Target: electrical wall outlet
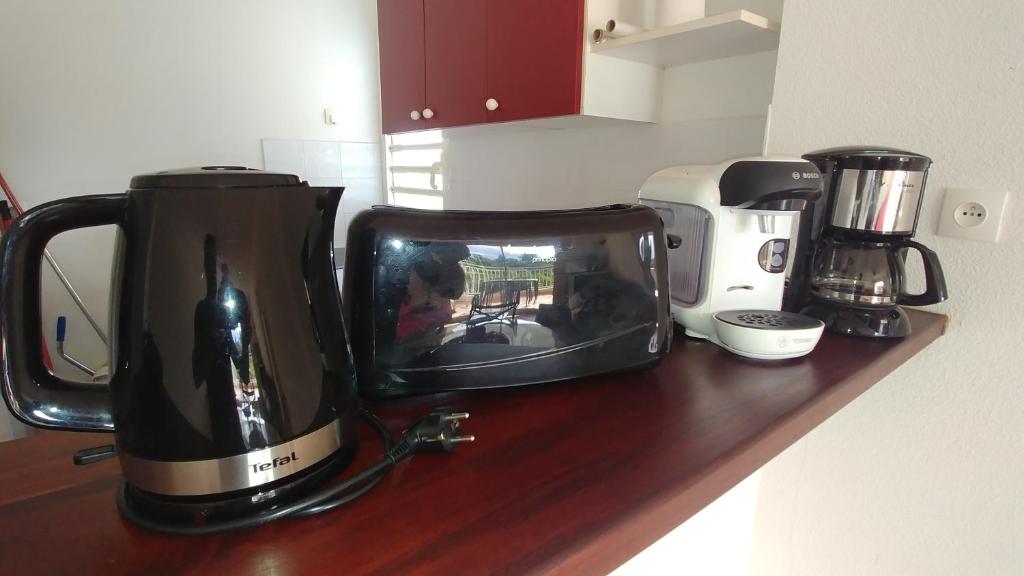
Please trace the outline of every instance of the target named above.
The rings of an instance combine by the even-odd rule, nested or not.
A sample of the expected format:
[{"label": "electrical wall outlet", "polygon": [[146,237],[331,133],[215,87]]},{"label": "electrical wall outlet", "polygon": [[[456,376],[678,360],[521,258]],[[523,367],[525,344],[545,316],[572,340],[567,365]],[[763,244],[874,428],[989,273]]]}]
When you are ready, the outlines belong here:
[{"label": "electrical wall outlet", "polygon": [[942,236],[992,242],[998,242],[1002,222],[1008,196],[1006,191],[986,189],[965,189],[951,188],[946,190],[941,212],[937,234]]}]

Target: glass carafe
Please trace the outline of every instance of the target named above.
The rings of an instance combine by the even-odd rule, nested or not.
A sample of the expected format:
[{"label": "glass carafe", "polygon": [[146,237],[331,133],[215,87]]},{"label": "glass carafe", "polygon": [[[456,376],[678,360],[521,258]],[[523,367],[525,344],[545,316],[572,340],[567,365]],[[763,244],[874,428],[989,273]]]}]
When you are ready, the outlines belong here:
[{"label": "glass carafe", "polygon": [[[827,237],[822,240],[813,264],[812,295],[828,301],[855,306],[882,307],[903,304],[917,306],[938,303],[945,299],[945,285],[943,273],[936,254],[925,246],[907,239],[897,238],[883,242]],[[922,294],[908,294],[903,290],[905,282],[904,251],[909,249],[918,250],[921,254],[925,269],[926,289]]]}]

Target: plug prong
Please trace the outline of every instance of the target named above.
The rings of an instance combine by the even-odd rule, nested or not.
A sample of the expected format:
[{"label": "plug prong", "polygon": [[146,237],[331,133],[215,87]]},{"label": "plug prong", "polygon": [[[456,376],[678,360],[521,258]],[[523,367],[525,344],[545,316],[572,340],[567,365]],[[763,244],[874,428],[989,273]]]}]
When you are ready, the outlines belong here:
[{"label": "plug prong", "polygon": [[463,420],[468,419],[470,415],[468,412],[459,412],[442,416],[443,421],[456,422]]},{"label": "plug prong", "polygon": [[449,442],[453,443],[470,442],[475,442],[475,435],[464,435],[462,436],[456,436],[449,439]]}]

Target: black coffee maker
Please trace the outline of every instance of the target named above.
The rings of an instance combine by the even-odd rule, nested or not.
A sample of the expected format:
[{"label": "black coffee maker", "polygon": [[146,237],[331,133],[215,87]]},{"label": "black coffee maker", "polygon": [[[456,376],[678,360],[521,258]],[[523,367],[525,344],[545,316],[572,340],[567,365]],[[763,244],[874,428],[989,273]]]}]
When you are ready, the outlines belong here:
[{"label": "black coffee maker", "polygon": [[[928,157],[908,151],[869,146],[825,149],[802,156],[815,164],[823,174],[826,195],[801,223],[801,237],[804,242],[802,259],[795,266],[787,299],[787,308],[822,320],[829,332],[875,338],[900,338],[911,333],[910,321],[900,305],[921,306],[943,302],[947,297],[945,279],[936,253],[911,239],[916,231],[928,170],[932,162]],[[923,293],[911,294],[906,291],[905,261],[908,250],[916,250],[922,256],[926,286]]]},{"label": "black coffee maker", "polygon": [[[230,167],[207,167],[135,176],[126,194],[74,197],[45,204],[22,214],[3,241],[2,277],[3,395],[9,408],[22,422],[42,428],[115,433],[128,505],[155,518],[231,517],[264,509],[301,494],[347,465],[355,453],[357,409],[352,366],[344,329],[332,251],[334,223],[342,188],[312,188],[294,176]],[[48,372],[42,361],[40,314],[40,259],[48,239],[73,228],[113,224],[119,226],[112,283],[110,385],[68,382]]]}]

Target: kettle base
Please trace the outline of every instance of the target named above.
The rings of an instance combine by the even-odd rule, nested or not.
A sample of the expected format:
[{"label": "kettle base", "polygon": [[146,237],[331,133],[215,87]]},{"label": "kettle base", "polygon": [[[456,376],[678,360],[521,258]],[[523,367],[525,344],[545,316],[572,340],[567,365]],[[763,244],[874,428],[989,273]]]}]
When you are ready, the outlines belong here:
[{"label": "kettle base", "polygon": [[831,333],[868,338],[891,339],[907,337],[911,332],[910,319],[900,306],[872,307],[858,307],[817,300],[813,300],[799,312],[820,320],[825,323],[825,330]]},{"label": "kettle base", "polygon": [[168,497],[147,492],[125,482],[122,505],[130,508],[133,514],[166,522],[201,525],[205,523],[235,519],[295,500],[312,492],[330,480],[351,463],[356,453],[356,442],[349,442],[329,457],[299,473],[256,488],[208,496]]}]

